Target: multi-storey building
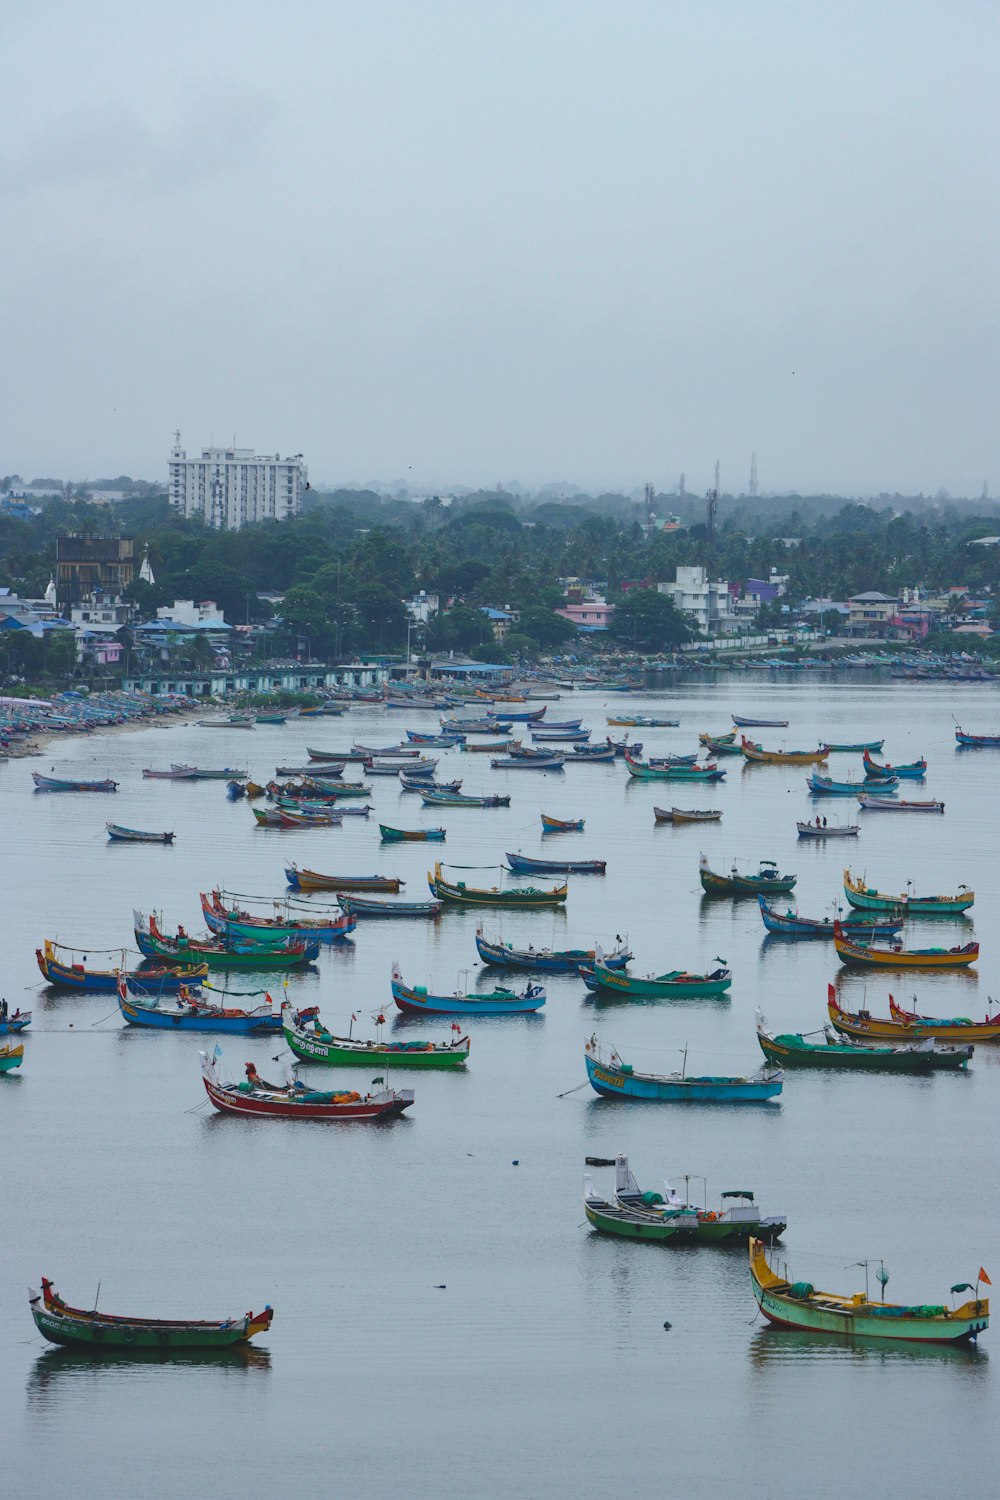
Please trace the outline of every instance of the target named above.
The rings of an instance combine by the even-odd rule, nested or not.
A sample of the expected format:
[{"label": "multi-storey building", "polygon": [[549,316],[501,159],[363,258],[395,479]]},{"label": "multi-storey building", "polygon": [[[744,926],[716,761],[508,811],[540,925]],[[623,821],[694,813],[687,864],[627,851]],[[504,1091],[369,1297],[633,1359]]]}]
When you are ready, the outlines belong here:
[{"label": "multi-storey building", "polygon": [[701,634],[711,636],[731,633],[740,628],[728,582],[711,580],[705,568],[698,566],[677,566],[675,583],[661,583],[657,585],[658,592],[671,598],[678,609],[690,617]]},{"label": "multi-storey building", "polygon": [[61,536],[56,538],[56,565],[55,588],[56,600],[60,609],[107,596],[118,598],[133,581],[135,566],[134,538],[129,537]]},{"label": "multi-storey building", "polygon": [[202,449],[198,457],[188,458],[177,431],[169,462],[169,498],[171,505],[185,516],[197,516],[216,529],[239,529],[245,524],[272,519],[285,520],[297,514],[303,493],[308,489],[307,470],[300,453],[282,460],[279,455],[258,455],[252,449],[211,447]]}]

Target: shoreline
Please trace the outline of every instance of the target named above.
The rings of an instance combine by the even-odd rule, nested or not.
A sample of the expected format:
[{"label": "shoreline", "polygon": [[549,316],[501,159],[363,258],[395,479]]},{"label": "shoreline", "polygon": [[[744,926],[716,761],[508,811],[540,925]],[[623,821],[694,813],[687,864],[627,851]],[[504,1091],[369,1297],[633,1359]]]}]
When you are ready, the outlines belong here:
[{"label": "shoreline", "polygon": [[128,721],[124,723],[98,726],[90,730],[72,729],[61,731],[43,731],[28,741],[11,747],[0,755],[0,764],[9,761],[17,761],[47,755],[53,746],[70,740],[89,739],[99,735],[117,736],[150,729],[168,730],[181,723],[188,723],[194,716],[205,714],[205,706],[181,709],[167,719],[154,715]]}]

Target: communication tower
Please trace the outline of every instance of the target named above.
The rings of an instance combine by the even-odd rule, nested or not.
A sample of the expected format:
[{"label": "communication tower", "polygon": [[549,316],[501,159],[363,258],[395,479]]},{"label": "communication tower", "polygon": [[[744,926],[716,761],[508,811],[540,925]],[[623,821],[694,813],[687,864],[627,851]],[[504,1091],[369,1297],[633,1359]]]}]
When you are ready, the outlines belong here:
[{"label": "communication tower", "polygon": [[757,496],[759,492],[758,483],[757,456],[753,451],[751,459],[750,475],[748,492],[750,496]]},{"label": "communication tower", "polygon": [[710,544],[714,543],[719,491],[719,475],[720,469],[719,462],[716,460],[714,476],[714,486],[706,493],[707,507],[707,519],[708,539]]}]

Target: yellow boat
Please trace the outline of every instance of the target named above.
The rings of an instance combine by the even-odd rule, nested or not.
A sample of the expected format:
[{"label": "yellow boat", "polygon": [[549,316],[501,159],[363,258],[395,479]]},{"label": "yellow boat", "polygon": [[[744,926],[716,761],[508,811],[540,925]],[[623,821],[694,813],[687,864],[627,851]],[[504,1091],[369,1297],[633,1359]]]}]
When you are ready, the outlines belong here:
[{"label": "yellow boat", "polygon": [[830,754],[826,747],[820,747],[815,750],[767,751],[758,744],[744,736],[740,741],[744,757],[750,762],[770,764],[811,764],[825,762]]},{"label": "yellow boat", "polygon": [[834,923],[834,948],[843,964],[898,968],[937,969],[972,965],[978,958],[980,945],[977,941],[951,948],[904,949],[902,944],[892,944],[886,947],[876,947],[872,944],[852,940],[846,935],[839,921]]},{"label": "yellow boat", "polygon": [[944,1018],[927,1017],[901,1008],[890,994],[889,1001],[890,1018],[874,1017],[866,1009],[855,1013],[844,1010],[838,1003],[834,986],[828,985],[828,1012],[831,1022],[838,1032],[858,1039],[897,1042],[917,1042],[931,1039],[944,1043],[983,1043],[1000,1042],[1000,1012],[979,1022],[964,1017]]}]

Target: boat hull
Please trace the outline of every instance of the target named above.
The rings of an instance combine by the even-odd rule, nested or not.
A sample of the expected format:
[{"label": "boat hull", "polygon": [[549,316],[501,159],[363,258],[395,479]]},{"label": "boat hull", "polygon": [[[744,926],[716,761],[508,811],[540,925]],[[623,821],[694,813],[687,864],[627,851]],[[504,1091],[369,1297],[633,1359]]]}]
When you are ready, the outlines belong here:
[{"label": "boat hull", "polygon": [[394,1069],[449,1070],[463,1069],[467,1066],[471,1044],[469,1037],[456,1044],[426,1044],[426,1048],[385,1045],[373,1042],[355,1043],[335,1038],[328,1039],[285,1025],[284,1034],[288,1046],[300,1059],[327,1065],[358,1066],[367,1068],[377,1063]]},{"label": "boat hull", "polygon": [[617,1067],[601,1064],[585,1053],[588,1078],[595,1091],[604,1097],[634,1099],[649,1102],[762,1102],[775,1098],[781,1093],[783,1082],[780,1072],[770,1079],[704,1078],[662,1078],[625,1072]]},{"label": "boat hull", "polygon": [[49,1342],[65,1347],[98,1351],[114,1351],[117,1355],[154,1351],[158,1353],[221,1350],[247,1343],[256,1333],[265,1331],[266,1325],[252,1326],[254,1320],[242,1319],[221,1321],[211,1326],[188,1325],[165,1321],[153,1324],[139,1320],[99,1321],[52,1312],[33,1302],[31,1308],[36,1328]]},{"label": "boat hull", "polygon": [[502,1016],[535,1013],[545,1005],[545,993],[535,996],[522,997],[511,993],[500,998],[495,991],[493,996],[485,996],[481,999],[473,996],[434,996],[419,988],[411,988],[393,978],[392,993],[397,1007],[405,1012],[428,1015],[472,1017],[477,1016]]},{"label": "boat hull", "polygon": [[580,976],[589,990],[626,996],[632,998],[710,998],[724,996],[732,985],[732,976],[727,972],[720,978],[689,975],[676,977],[642,978],[627,974],[583,966],[580,970]]}]

